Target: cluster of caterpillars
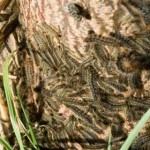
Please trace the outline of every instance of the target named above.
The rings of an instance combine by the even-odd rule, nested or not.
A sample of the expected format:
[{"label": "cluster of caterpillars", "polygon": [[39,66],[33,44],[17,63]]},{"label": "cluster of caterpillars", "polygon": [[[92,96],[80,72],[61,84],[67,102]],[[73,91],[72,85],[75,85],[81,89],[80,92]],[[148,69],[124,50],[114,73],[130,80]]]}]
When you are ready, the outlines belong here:
[{"label": "cluster of caterpillars", "polygon": [[[115,112],[122,110],[126,110],[128,120],[132,121],[140,119],[142,115],[150,106],[149,95],[145,95],[144,90],[144,84],[142,81],[142,72],[145,71],[149,72],[150,68],[150,35],[148,31],[142,33],[137,37],[128,37],[123,35],[117,31],[110,33],[108,37],[97,35],[93,30],[89,30],[88,35],[85,39],[86,44],[87,42],[86,51],[90,51],[95,59],[95,61],[100,63],[102,67],[106,68],[107,74],[113,76],[110,78],[100,75],[103,74],[99,71],[99,67],[96,66],[95,63],[90,67],[89,72],[89,84],[90,88],[93,98],[94,109],[95,113],[99,113],[99,119],[101,118],[101,114],[102,110],[106,110],[105,113],[106,116],[101,123],[105,123],[110,124],[110,117],[113,121],[114,116],[110,116],[110,110]],[[131,147],[131,149],[135,149],[146,148],[149,146],[148,141],[149,143],[150,134],[148,133],[145,135],[137,138]],[[112,131],[113,139],[124,140],[127,135],[123,130],[123,126],[120,124],[114,125],[112,120]],[[117,48],[117,53],[112,59],[107,50],[104,46],[108,46],[110,49]],[[124,94],[128,91],[131,91],[129,95]],[[143,4],[141,7],[142,11],[144,11]],[[141,41],[143,42],[138,42],[138,37]],[[113,69],[110,68],[114,65]],[[119,137],[120,134],[123,137]],[[109,114],[107,117],[107,113]],[[101,105],[101,107],[98,106]]]},{"label": "cluster of caterpillars", "polygon": [[[33,102],[34,108],[40,111],[29,112],[32,117],[32,123],[38,122],[38,128],[36,128],[37,139],[41,142],[41,148],[64,149],[76,149],[77,142],[82,149],[106,149],[108,145],[108,141],[109,135],[103,139],[103,137],[108,128],[111,128],[112,138],[112,149],[119,149],[127,137],[128,133],[124,126],[127,121],[130,123],[132,128],[133,122],[137,122],[150,106],[150,98],[144,94],[144,84],[142,80],[142,74],[143,70],[149,72],[150,66],[150,33],[146,30],[137,37],[140,41],[132,37],[127,37],[116,31],[111,33],[106,37],[101,35],[97,35],[93,30],[89,30],[84,41],[86,45],[86,52],[90,53],[92,57],[89,61],[79,62],[68,53],[68,49],[61,43],[59,41],[61,36],[54,28],[48,27],[48,25],[44,23],[40,28],[46,32],[44,33],[35,29],[33,31],[33,36],[26,40],[27,48],[22,51],[20,49],[20,53],[25,53],[24,74],[27,88],[32,91],[33,97],[36,98]],[[78,21],[82,21],[82,18],[90,19],[90,15],[87,10],[78,4],[74,3],[70,3],[68,6],[69,14]],[[146,132],[146,135],[138,137],[134,142],[131,147],[132,150],[141,148],[149,140],[150,134]],[[117,52],[112,56],[107,48],[116,49]],[[146,15],[145,10],[143,5],[137,9],[141,10],[143,15]],[[55,35],[57,43],[56,45],[53,40]],[[132,1],[131,3],[136,7],[136,2]],[[31,107],[27,105],[27,109],[28,111]],[[38,83],[34,84],[37,79],[38,77]],[[38,119],[37,118],[37,113],[39,114]],[[141,138],[143,142],[139,142]],[[124,116],[120,114],[123,112]]]}]

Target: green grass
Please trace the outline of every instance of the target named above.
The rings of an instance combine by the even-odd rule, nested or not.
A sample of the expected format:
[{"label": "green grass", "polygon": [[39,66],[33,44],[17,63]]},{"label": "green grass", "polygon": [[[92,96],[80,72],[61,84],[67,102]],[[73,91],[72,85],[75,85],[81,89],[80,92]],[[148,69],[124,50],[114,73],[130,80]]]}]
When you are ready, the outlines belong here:
[{"label": "green grass", "polygon": [[146,122],[147,122],[150,117],[150,108],[143,116],[136,126],[130,134],[122,146],[120,150],[128,150],[133,141],[136,137],[140,131],[144,126]]},{"label": "green grass", "polygon": [[24,147],[20,131],[19,132],[19,127],[17,121],[16,114],[13,102],[13,98],[10,85],[9,81],[9,77],[8,68],[10,59],[13,53],[6,59],[5,63],[4,61],[3,74],[3,81],[5,93],[8,107],[10,118],[11,123],[16,137],[20,148],[20,150],[24,150]]},{"label": "green grass", "polygon": [[[23,104],[20,96],[18,93],[18,96],[20,103],[25,119],[26,123],[27,122],[29,130],[29,134],[28,132],[28,128],[27,130],[21,120],[21,118],[17,118],[17,117],[14,104],[13,103],[13,98],[10,84],[9,79],[9,71],[8,73],[9,62],[11,58],[14,53],[14,51],[6,60],[4,63],[3,70],[3,83],[6,97],[8,109],[10,117],[11,124],[15,135],[19,145],[20,149],[20,150],[24,150],[24,147],[26,147],[23,143],[23,142],[20,129],[19,128],[19,123],[21,124],[25,134],[28,138],[31,144],[33,145],[34,149],[39,150],[38,146],[38,142],[36,140],[35,135],[33,131],[33,129],[30,123],[29,119],[25,110],[23,106]],[[0,141],[7,150],[11,150],[13,149],[6,140],[0,137]]]},{"label": "green grass", "polygon": [[108,147],[107,150],[111,150],[111,146],[112,136],[111,129],[110,132],[108,143]]},{"label": "green grass", "polygon": [[[25,117],[25,119],[28,125],[29,130],[29,134],[30,135],[26,134],[29,140],[33,146],[34,148],[38,150],[39,148],[38,149],[39,146],[37,141],[32,127],[28,116],[25,110],[22,102],[22,97],[21,99],[20,94],[18,94],[19,102],[20,100],[21,107],[23,111],[23,113]],[[25,128],[23,124],[22,125],[22,126],[24,129],[25,131]]]},{"label": "green grass", "polygon": [[0,136],[0,142],[4,147],[6,150],[13,150],[13,146],[12,148],[9,143],[3,138]]}]

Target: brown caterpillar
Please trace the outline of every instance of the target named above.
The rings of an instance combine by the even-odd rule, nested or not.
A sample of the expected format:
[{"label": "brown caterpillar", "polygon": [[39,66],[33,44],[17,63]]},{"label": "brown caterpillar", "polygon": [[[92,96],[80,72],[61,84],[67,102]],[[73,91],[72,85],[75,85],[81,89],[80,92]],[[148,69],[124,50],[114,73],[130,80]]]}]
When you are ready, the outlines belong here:
[{"label": "brown caterpillar", "polygon": [[96,102],[97,98],[97,95],[99,91],[98,92],[98,87],[95,86],[97,86],[95,82],[95,80],[96,78],[94,77],[98,75],[93,76],[95,75],[90,72],[89,75],[89,77],[88,77],[90,89],[92,93],[93,98]]},{"label": "brown caterpillar", "polygon": [[99,88],[98,83],[97,85],[97,80],[99,80],[99,75],[96,71],[93,66],[88,66],[89,74],[89,75],[88,79],[90,88],[93,96],[94,100],[98,100],[98,97],[100,97],[100,94],[105,94],[105,90]]},{"label": "brown caterpillar", "polygon": [[99,140],[98,139],[97,135],[93,132],[86,128],[84,128],[80,126],[79,128],[79,132],[82,134],[86,141],[90,142],[94,142],[94,143]]},{"label": "brown caterpillar", "polygon": [[150,42],[149,37],[145,38],[141,38],[141,37],[137,39],[137,43],[138,41],[139,45],[141,45],[141,47],[143,47],[143,48],[147,54],[148,53],[150,52]]},{"label": "brown caterpillar", "polygon": [[140,38],[146,38],[150,37],[150,31],[148,30],[142,32],[138,35],[139,37]]},{"label": "brown caterpillar", "polygon": [[120,92],[124,92],[127,91],[126,87],[123,85],[117,82],[109,80],[105,80],[105,83],[109,84],[109,85]]},{"label": "brown caterpillar", "polygon": [[59,29],[55,29],[57,28],[53,26],[50,26],[46,23],[44,22],[40,25],[37,26],[42,30],[40,31],[44,31],[46,35],[47,34],[49,33],[51,36],[51,34],[56,37],[61,37],[61,35]]},{"label": "brown caterpillar", "polygon": [[104,63],[107,63],[104,65],[108,65],[107,64],[109,60],[108,56],[107,55],[103,46],[97,43],[98,44],[94,44],[94,50],[96,55],[96,59],[97,58],[100,60],[104,61]]},{"label": "brown caterpillar", "polygon": [[100,89],[102,89],[105,93],[109,94],[113,94],[114,92],[113,88],[112,88],[104,82],[103,81],[99,81],[98,84]]},{"label": "brown caterpillar", "polygon": [[128,100],[127,100],[129,105],[137,107],[147,108],[147,110],[150,106],[150,101],[146,99],[133,98]]},{"label": "brown caterpillar", "polygon": [[69,141],[69,137],[68,134],[65,129],[61,129],[57,134],[58,136],[58,141],[62,142],[60,141],[64,142],[67,141],[65,142]]},{"label": "brown caterpillar", "polygon": [[131,38],[127,37],[126,37],[122,35],[118,32],[111,32],[110,35],[111,36],[117,40],[118,40],[118,43],[121,44],[121,45],[133,50],[136,50],[137,52],[145,54],[145,52],[142,47]]},{"label": "brown caterpillar", "polygon": [[104,140],[102,144],[102,142],[100,143],[101,142],[97,143],[91,144],[93,143],[87,144],[82,144],[82,148],[85,149],[92,149],[92,150],[96,149],[100,149],[107,148],[107,144]]},{"label": "brown caterpillar", "polygon": [[34,69],[33,60],[30,58],[26,58],[25,65],[25,73],[28,87],[29,86],[30,86],[34,84],[35,78]]},{"label": "brown caterpillar", "polygon": [[88,128],[88,130],[91,130],[98,134],[103,133],[102,129],[93,124],[91,125],[92,124],[88,124],[82,123],[84,126]]},{"label": "brown caterpillar", "polygon": [[141,74],[138,72],[136,72],[132,74],[129,76],[129,84],[132,89],[139,89],[143,88],[141,77]]},{"label": "brown caterpillar", "polygon": [[87,122],[89,124],[93,124],[93,120],[92,120],[91,116],[90,116],[84,111],[75,106],[71,105],[67,105],[69,104],[65,105],[70,108],[83,122]]},{"label": "brown caterpillar", "polygon": [[69,135],[73,135],[72,134],[74,131],[76,127],[77,123],[76,121],[78,120],[73,116],[70,116],[69,118],[64,121],[64,126]]},{"label": "brown caterpillar", "polygon": [[53,65],[54,64],[50,61],[45,52],[42,51],[40,52],[37,51],[37,52],[41,58],[43,62],[44,61],[49,67],[50,68],[53,70],[57,71],[57,67]]},{"label": "brown caterpillar", "polygon": [[110,37],[106,37],[99,35],[94,34],[94,30],[92,34],[90,33],[92,32],[89,32],[88,37],[86,37],[84,41],[88,43],[98,43],[102,45],[114,46],[118,46],[116,47],[121,46],[120,43],[119,44],[117,40]]},{"label": "brown caterpillar", "polygon": [[150,23],[150,15],[149,17],[150,11],[150,2],[148,1],[143,1],[133,0],[129,0],[129,3],[139,10],[140,11],[142,16],[143,16],[145,22],[148,26]]},{"label": "brown caterpillar", "polygon": [[118,103],[114,101],[111,100],[111,96],[109,97],[107,97],[101,100],[101,102],[100,102],[105,108],[116,111],[119,110],[117,111],[124,109],[126,107],[126,103],[124,102],[118,102]]},{"label": "brown caterpillar", "polygon": [[131,150],[139,150],[145,147],[145,150],[146,150],[146,148],[149,144],[150,140],[150,136],[146,135],[140,135],[142,136],[138,136],[134,141],[131,146]]},{"label": "brown caterpillar", "polygon": [[72,98],[68,99],[67,98],[61,101],[65,104],[66,104],[78,106],[86,106],[87,102],[79,100],[73,99]]},{"label": "brown caterpillar", "polygon": [[[122,128],[123,124],[125,121],[120,115],[116,114],[117,115],[114,115],[111,128],[112,130],[111,129],[112,133],[112,135],[115,137],[117,137],[117,140],[119,135],[119,139],[122,138],[122,132],[123,134]],[[116,139],[115,140],[116,142]]]},{"label": "brown caterpillar", "polygon": [[41,33],[36,30],[34,30],[33,38],[31,40],[34,44],[32,45],[37,45],[38,47],[37,46],[38,50],[40,50],[47,49],[48,47],[45,41],[43,40],[42,33],[40,34]]}]

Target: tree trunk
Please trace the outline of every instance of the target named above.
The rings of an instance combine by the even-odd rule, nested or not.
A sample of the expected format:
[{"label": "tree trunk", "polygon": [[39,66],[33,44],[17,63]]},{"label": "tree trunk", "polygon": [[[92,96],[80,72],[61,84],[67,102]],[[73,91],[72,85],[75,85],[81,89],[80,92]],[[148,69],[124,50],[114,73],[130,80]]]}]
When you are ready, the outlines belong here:
[{"label": "tree trunk", "polygon": [[[41,148],[54,149],[107,149],[109,136],[112,132],[112,149],[120,149],[121,145],[135,125],[150,106],[149,93],[149,73],[150,57],[149,53],[150,39],[149,28],[150,20],[148,14],[150,12],[149,1],[144,1],[112,0],[89,0],[76,0],[71,2],[68,0],[21,0],[11,7],[12,12],[18,15],[11,15],[12,23],[6,26],[10,28],[8,33],[5,28],[3,31],[9,35],[3,37],[11,41],[15,40],[15,48],[17,52],[12,61],[12,67],[9,68],[10,74],[17,79],[11,81],[14,97],[18,97],[16,91],[19,90],[23,99],[25,107],[30,117],[31,122],[33,126],[37,126],[34,130]],[[141,134],[149,137],[148,127],[141,130]],[[9,53],[10,44],[8,44],[1,39]],[[132,149],[138,145],[139,136],[132,146]],[[1,55],[6,57],[7,53],[3,51]],[[6,4],[3,4],[1,10],[5,9]],[[16,111],[21,112],[19,107]],[[139,148],[143,146],[141,142]],[[11,47],[10,52],[14,49]],[[15,9],[17,5],[18,10]]]}]

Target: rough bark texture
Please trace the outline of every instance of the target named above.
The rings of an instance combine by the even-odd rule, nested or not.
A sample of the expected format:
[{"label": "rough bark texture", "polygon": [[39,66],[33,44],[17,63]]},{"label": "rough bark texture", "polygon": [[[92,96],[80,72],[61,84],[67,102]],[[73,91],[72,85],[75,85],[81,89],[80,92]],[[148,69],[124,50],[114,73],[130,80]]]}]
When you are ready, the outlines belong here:
[{"label": "rough bark texture", "polygon": [[[90,29],[94,30],[96,34],[105,35],[107,36],[110,32],[116,29],[125,35],[130,35],[134,36],[136,33],[140,33],[142,29],[141,23],[138,24],[134,21],[135,19],[124,6],[121,5],[119,0],[113,0],[115,1],[107,0],[101,1],[97,0],[97,1],[93,0],[89,2],[85,0],[72,1],[64,0],[63,1],[59,0],[54,0],[48,1],[42,0],[38,1],[34,0],[30,1],[22,0],[20,6],[22,12],[20,16],[20,20],[24,27],[28,28],[29,34],[33,34],[32,33],[33,28],[37,28],[38,31],[40,26],[45,22],[49,25],[55,26],[57,30],[60,30],[61,38],[61,42],[65,44],[69,49],[69,53],[81,61],[86,60],[87,53],[85,51],[85,44],[84,39],[87,35]],[[85,10],[86,8],[92,18],[88,19],[83,16],[81,21],[77,21],[75,17],[74,17],[69,13],[68,6],[71,3],[79,3]]]}]

